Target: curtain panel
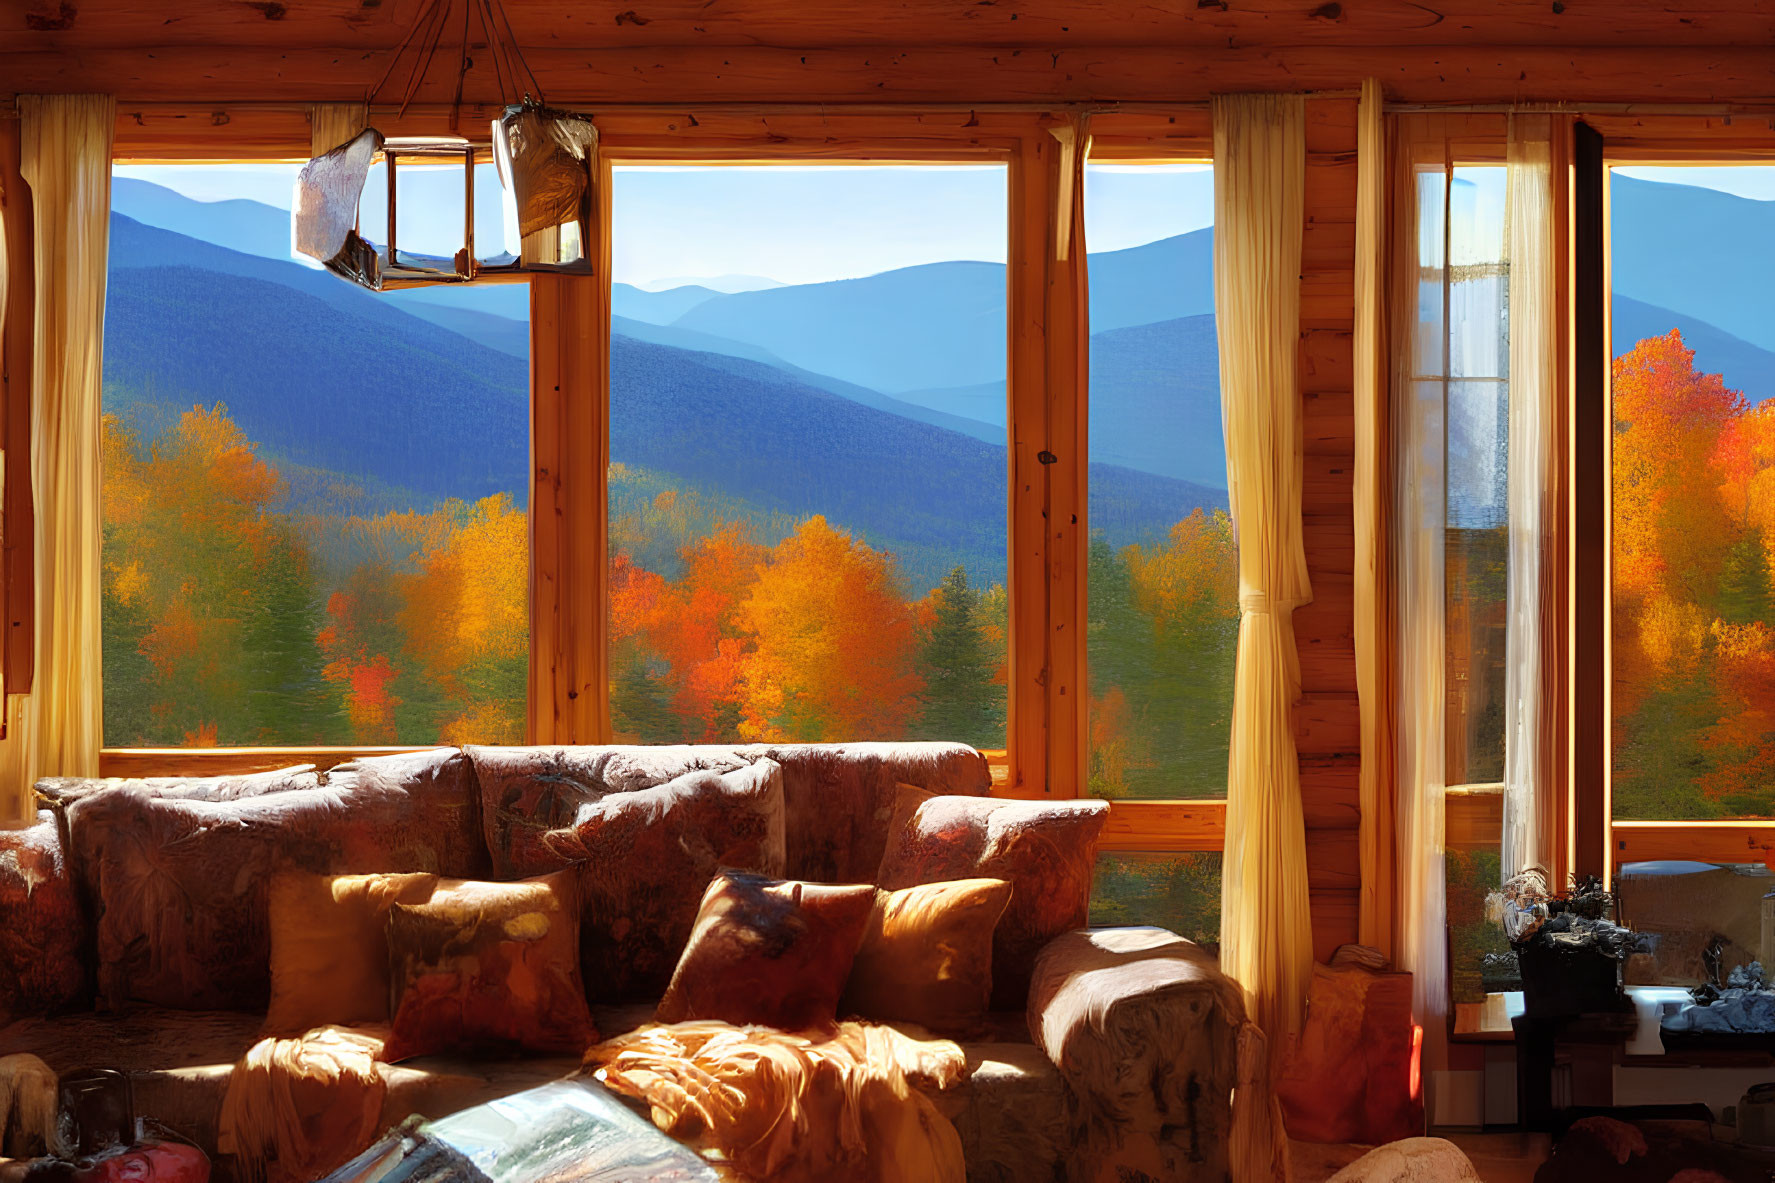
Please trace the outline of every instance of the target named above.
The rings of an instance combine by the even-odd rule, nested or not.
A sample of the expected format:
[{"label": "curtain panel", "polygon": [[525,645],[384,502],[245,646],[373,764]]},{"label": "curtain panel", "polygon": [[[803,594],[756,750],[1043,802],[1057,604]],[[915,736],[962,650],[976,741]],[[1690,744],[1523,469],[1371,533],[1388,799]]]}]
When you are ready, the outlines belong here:
[{"label": "curtain panel", "polygon": [[1549,573],[1543,562],[1555,524],[1549,520],[1550,494],[1555,482],[1553,438],[1559,338],[1555,274],[1561,260],[1555,251],[1552,152],[1553,118],[1547,115],[1512,115],[1507,141],[1505,260],[1508,270],[1508,542],[1504,782],[1501,869],[1505,879],[1530,869],[1551,873],[1555,868],[1552,795],[1543,752],[1544,630],[1543,615]]},{"label": "curtain panel", "polygon": [[1445,876],[1446,438],[1446,219],[1449,164],[1444,144],[1424,145],[1401,142],[1393,184],[1394,265],[1391,303],[1394,340],[1392,395],[1393,483],[1391,569],[1394,593],[1395,795],[1398,966],[1413,973],[1413,1010],[1425,1033],[1425,1067],[1439,1063],[1449,999]]},{"label": "curtain panel", "polygon": [[1298,95],[1233,95],[1214,98],[1215,290],[1230,504],[1238,540],[1241,608],[1230,747],[1225,851],[1223,857],[1222,967],[1247,993],[1250,1013],[1266,1035],[1274,1057],[1299,1030],[1312,963],[1312,937],[1298,760],[1290,718],[1301,688],[1292,612],[1311,598],[1301,525],[1303,455],[1299,374],[1299,286],[1304,210],[1304,100]]},{"label": "curtain panel", "polygon": [[1389,710],[1390,602],[1386,561],[1390,457],[1386,449],[1387,395],[1385,276],[1389,160],[1380,83],[1372,78],[1364,80],[1358,107],[1358,176],[1354,276],[1353,387],[1355,424],[1353,630],[1356,661],[1361,757],[1359,771],[1359,847],[1362,872],[1358,917],[1360,941],[1394,958],[1393,802],[1391,796],[1391,720]]},{"label": "curtain panel", "polygon": [[33,817],[32,785],[43,775],[96,776],[101,738],[102,706],[100,643],[100,403],[114,105],[109,95],[20,96],[21,172],[33,193],[36,291],[30,473],[35,495],[36,596],[35,681],[31,693],[9,697],[7,738],[0,746],[0,769],[9,821]]}]

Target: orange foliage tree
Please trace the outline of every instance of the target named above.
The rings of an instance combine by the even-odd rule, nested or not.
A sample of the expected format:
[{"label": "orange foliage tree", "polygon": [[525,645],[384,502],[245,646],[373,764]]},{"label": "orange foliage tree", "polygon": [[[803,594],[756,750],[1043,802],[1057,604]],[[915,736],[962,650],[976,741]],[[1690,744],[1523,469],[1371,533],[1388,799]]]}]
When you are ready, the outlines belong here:
[{"label": "orange foliage tree", "polygon": [[745,705],[741,734],[752,739],[793,739],[815,742],[881,734],[903,735],[917,715],[922,682],[913,668],[912,656],[916,639],[913,613],[901,591],[892,557],[874,550],[815,515],[776,547],[736,614],[739,625],[754,643],[741,660],[739,681]]},{"label": "orange foliage tree", "polygon": [[114,414],[102,419],[102,577],[106,739],[113,744],[303,742],[324,738],[328,708],[312,644],[315,576],[312,559],[301,537],[272,506],[283,490],[282,481],[219,404],[187,411],[148,444]]},{"label": "orange foliage tree", "polygon": [[1770,809],[1775,769],[1775,636],[1770,627],[1770,546],[1775,537],[1775,420],[1765,408],[1752,408],[1716,374],[1699,373],[1679,331],[1641,340],[1613,366],[1613,694],[1616,816],[1623,817],[1685,817]]}]

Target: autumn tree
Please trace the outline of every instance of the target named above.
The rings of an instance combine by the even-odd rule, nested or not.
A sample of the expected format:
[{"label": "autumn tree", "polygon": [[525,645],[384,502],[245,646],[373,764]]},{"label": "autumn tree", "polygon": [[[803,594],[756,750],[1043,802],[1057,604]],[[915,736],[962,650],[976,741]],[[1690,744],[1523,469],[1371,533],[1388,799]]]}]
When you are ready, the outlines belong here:
[{"label": "autumn tree", "polygon": [[1239,609],[1236,541],[1226,512],[1196,510],[1173,525],[1162,542],[1113,550],[1101,536],[1093,538],[1089,554],[1090,615],[1087,621],[1092,703],[1092,753],[1088,760],[1089,790],[1098,795],[1186,796],[1224,793]]},{"label": "autumn tree", "polygon": [[876,551],[815,515],[775,547],[746,598],[737,607],[735,620],[752,645],[739,659],[738,683],[743,711],[740,734],[754,740],[790,739],[809,742],[902,736],[917,716],[923,684],[913,669],[914,621],[891,556]]},{"label": "autumn tree", "polygon": [[286,516],[274,510],[284,482],[219,405],[186,411],[148,442],[115,414],[102,419],[102,639],[106,669],[105,724],[109,742],[139,744],[325,742],[339,739],[337,700],[321,675],[321,660],[311,641],[319,617],[313,557]]},{"label": "autumn tree", "polygon": [[995,662],[982,627],[980,599],[969,587],[965,569],[957,565],[931,594],[932,621],[922,643],[920,671],[924,680],[922,733],[929,738],[963,742],[979,747],[998,747],[1004,743],[1003,693],[994,683]]}]

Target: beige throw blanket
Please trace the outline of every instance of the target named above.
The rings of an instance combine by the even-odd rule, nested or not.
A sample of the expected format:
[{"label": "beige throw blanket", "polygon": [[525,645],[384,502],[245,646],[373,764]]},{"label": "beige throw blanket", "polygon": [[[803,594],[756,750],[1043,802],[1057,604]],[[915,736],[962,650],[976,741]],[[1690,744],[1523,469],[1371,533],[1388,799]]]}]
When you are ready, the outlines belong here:
[{"label": "beige throw blanket", "polygon": [[708,1021],[648,1026],[593,1047],[584,1066],[610,1089],[648,1104],[654,1124],[719,1164],[728,1165],[751,1179],[779,1183],[965,1183],[965,1170],[958,1132],[924,1093],[953,1087],[965,1074],[965,1056],[953,1041],[915,1039],[892,1027],[846,1022],[830,1033],[794,1033]]},{"label": "beige throw blanket", "polygon": [[367,1147],[380,1135],[385,1084],[375,1065],[386,1036],[386,1027],[353,1028],[325,1026],[292,1038],[265,1038],[253,1046],[235,1067],[220,1112],[218,1150],[234,1157],[236,1177],[246,1183],[304,1183],[327,1174]]}]

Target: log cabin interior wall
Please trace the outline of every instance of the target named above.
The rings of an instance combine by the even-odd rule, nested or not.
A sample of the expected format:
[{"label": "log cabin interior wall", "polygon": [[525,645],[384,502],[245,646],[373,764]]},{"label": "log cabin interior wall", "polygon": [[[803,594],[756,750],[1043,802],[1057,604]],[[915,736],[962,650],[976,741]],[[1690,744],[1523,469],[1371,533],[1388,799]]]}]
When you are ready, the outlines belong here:
[{"label": "log cabin interior wall", "polygon": [[[962,111],[1014,104],[1060,116],[1087,106],[1196,103],[1221,90],[1321,91],[1309,101],[1300,355],[1305,419],[1305,539],[1315,601],[1294,615],[1304,684],[1297,720],[1317,956],[1357,936],[1359,738],[1352,620],[1354,435],[1352,354],[1357,85],[1378,76],[1390,101],[1421,104],[1710,104],[1721,110],[1775,102],[1775,7],[1764,0],[1613,0],[1428,0],[1181,0],[1135,5],[1107,0],[853,0],[792,4],[760,0],[505,1],[515,34],[550,101],[600,111],[651,106],[668,126],[711,110],[792,105],[801,111],[884,108]],[[225,158],[307,155],[306,101],[362,100],[421,11],[425,0],[190,0],[11,0],[0,7],[0,106],[13,93],[103,91],[119,96],[119,154]],[[405,121],[379,111],[375,121],[389,132],[435,126],[455,82],[438,69]],[[469,104],[496,104],[489,65],[471,67],[462,92]],[[465,108],[462,118],[484,123],[491,105]],[[109,762],[107,772],[136,771],[127,757]]]}]

